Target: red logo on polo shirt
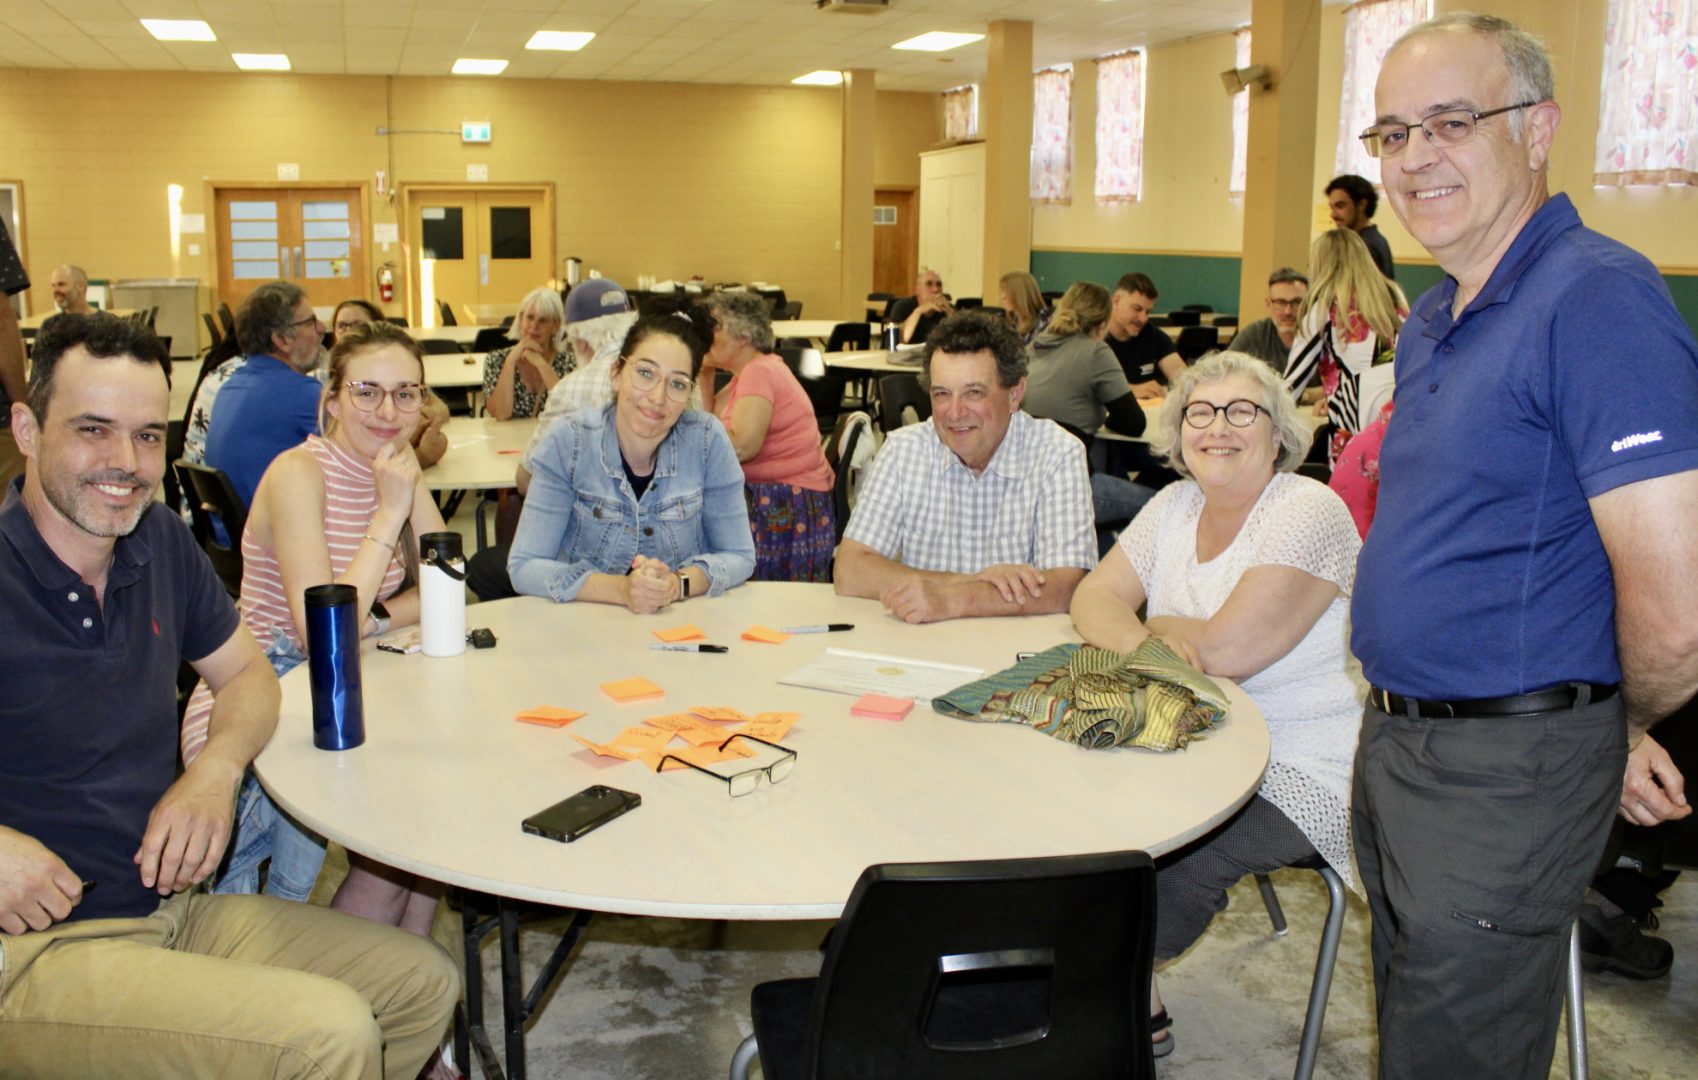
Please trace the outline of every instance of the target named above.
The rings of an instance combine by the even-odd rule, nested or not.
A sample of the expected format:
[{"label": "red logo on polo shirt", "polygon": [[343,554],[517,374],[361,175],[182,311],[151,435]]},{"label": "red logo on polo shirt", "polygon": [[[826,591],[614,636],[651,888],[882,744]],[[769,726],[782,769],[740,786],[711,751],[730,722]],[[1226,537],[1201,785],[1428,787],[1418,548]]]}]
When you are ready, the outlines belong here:
[{"label": "red logo on polo shirt", "polygon": [[160,628],[156,617],[151,619],[153,632],[156,637],[161,635]]}]

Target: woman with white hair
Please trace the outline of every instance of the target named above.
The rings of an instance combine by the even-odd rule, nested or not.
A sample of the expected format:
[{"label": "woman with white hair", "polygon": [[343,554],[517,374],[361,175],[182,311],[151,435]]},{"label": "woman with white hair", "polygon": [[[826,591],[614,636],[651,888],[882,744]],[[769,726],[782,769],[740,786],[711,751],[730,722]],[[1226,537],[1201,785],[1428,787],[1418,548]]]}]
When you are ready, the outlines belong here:
[{"label": "woman with white hair", "polygon": [[491,351],[485,359],[484,378],[485,407],[488,414],[500,420],[534,417],[540,413],[551,390],[576,365],[573,356],[562,348],[561,332],[565,319],[564,307],[558,293],[545,286],[531,291],[522,301],[513,327],[518,333],[518,342],[511,348]]},{"label": "woman with white hair", "polygon": [[[1185,480],[1162,488],[1120,536],[1115,547],[1078,587],[1070,606],[1075,625],[1088,643],[1126,653],[1154,633],[1203,672],[1235,680],[1262,711],[1271,733],[1271,760],[1257,795],[1227,823],[1192,844],[1158,860],[1155,957],[1159,963],[1183,953],[1225,905],[1225,891],[1243,875],[1269,871],[1318,854],[1348,882],[1353,882],[1349,828],[1350,777],[1362,707],[1359,671],[1347,648],[1347,614],[1360,540],[1345,504],[1324,484],[1295,474],[1310,439],[1279,376],[1249,353],[1221,352],[1204,358],[1175,381],[1149,435],[1154,447]],[[1170,1020],[1152,981],[1151,1005],[1157,1057],[1172,1051]]]}]

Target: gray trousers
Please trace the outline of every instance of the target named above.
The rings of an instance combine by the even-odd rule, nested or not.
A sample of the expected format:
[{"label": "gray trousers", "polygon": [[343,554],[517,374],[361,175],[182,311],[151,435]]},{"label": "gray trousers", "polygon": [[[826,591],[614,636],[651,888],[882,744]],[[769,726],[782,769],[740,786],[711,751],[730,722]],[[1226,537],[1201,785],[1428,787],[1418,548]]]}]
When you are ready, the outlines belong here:
[{"label": "gray trousers", "polygon": [[1456,1077],[1545,1079],[1549,1074],[1564,995],[1564,969],[1573,919],[1607,838],[1622,782],[1627,748],[1620,695],[1599,704],[1524,717],[1431,719],[1389,715],[1371,704],[1365,710],[1355,766],[1352,817],[1359,869],[1369,899],[1382,1080]]}]

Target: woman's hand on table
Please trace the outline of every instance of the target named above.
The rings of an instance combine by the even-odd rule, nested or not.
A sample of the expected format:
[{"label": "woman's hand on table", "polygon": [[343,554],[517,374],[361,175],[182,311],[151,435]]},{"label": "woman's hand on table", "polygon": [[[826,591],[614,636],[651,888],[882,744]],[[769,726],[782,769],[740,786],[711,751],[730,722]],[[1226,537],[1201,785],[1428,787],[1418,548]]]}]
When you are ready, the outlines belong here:
[{"label": "woman's hand on table", "polygon": [[639,555],[634,559],[631,571],[625,578],[626,606],[636,614],[657,613],[678,598],[679,578],[663,561]]}]

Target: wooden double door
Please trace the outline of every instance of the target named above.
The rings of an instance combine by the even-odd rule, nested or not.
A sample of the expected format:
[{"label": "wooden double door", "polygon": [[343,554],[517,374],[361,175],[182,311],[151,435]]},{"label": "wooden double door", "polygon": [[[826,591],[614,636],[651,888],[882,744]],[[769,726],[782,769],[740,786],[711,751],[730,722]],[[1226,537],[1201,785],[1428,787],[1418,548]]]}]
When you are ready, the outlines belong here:
[{"label": "wooden double door", "polygon": [[513,315],[521,298],[539,286],[556,287],[553,196],[552,185],[480,186],[468,187],[406,187],[404,191],[409,277],[409,310],[416,326],[440,323],[438,304],[446,302],[459,323],[498,323],[504,315]]},{"label": "wooden double door", "polygon": [[376,287],[368,262],[363,188],[357,186],[338,187],[219,187],[215,191],[218,273],[218,300],[235,309],[254,288],[268,281],[285,280],[301,286],[314,307],[332,307],[349,298],[375,298]]}]

